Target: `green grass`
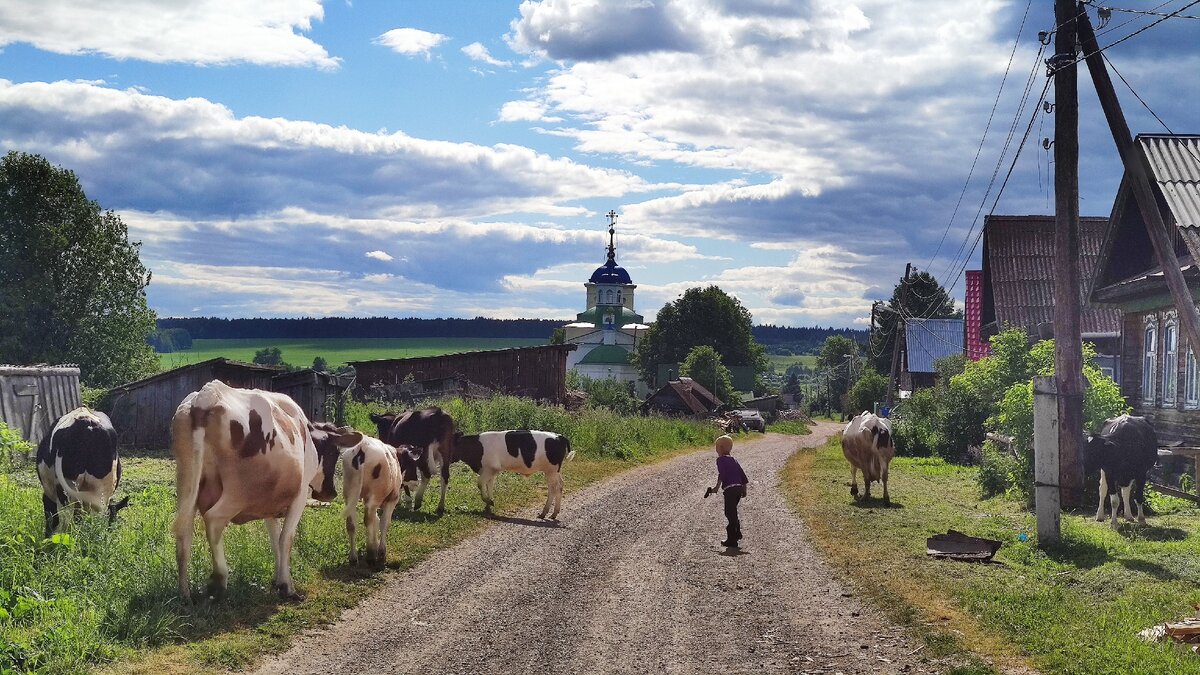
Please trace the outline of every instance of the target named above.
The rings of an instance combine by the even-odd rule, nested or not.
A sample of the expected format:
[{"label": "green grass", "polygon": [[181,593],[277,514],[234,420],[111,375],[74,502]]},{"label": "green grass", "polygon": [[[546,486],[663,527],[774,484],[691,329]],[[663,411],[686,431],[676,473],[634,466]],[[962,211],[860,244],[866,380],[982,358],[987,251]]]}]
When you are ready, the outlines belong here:
[{"label": "green grass", "polygon": [[809,435],[811,431],[807,423],[799,420],[782,420],[767,425],[767,431],[771,432],[798,435]]},{"label": "green grass", "polygon": [[774,355],[768,354],[767,357],[769,364],[773,365],[778,374],[783,375],[790,366],[799,364],[811,368],[815,368],[818,357],[815,355]]},{"label": "green grass", "polygon": [[[0,605],[10,616],[0,615],[0,672],[75,673],[104,663],[111,672],[203,672],[246,667],[262,654],[283,649],[296,632],[331,621],[378,586],[383,577],[365,566],[349,568],[341,503],[305,511],[292,557],[292,574],[307,599],[299,604],[282,604],[271,590],[273,558],[262,521],[228,528],[225,546],[231,570],[229,591],[224,601],[185,607],[177,600],[174,541],[168,531],[175,509],[173,461],[161,453],[124,458],[125,472],[119,494],[130,493],[132,502],[112,529],[96,515],[78,519],[57,542],[41,539],[43,524],[40,490],[31,464],[0,473]],[[578,456],[563,470],[568,492],[631,467],[698,446],[709,446],[718,432],[709,424],[655,418],[622,418],[601,410],[568,412],[509,397],[489,401],[447,402],[465,431],[527,425],[568,433]],[[424,514],[399,509],[389,534],[388,568],[401,570],[487,526],[473,473],[455,464],[445,517],[434,517],[427,502]],[[496,485],[498,512],[508,513],[544,499],[543,480],[502,473]],[[204,585],[212,568],[199,518],[190,571],[194,590]],[[366,409],[355,404],[349,407],[356,420],[365,417]],[[374,427],[358,422],[363,431]]]},{"label": "green grass", "polygon": [[[820,549],[897,619],[911,624],[931,642],[952,641],[956,649],[976,652],[1003,667],[1029,662],[1045,673],[1200,673],[1196,655],[1170,645],[1144,643],[1136,633],[1159,622],[1192,614],[1191,604],[1200,600],[1200,514],[1195,509],[1174,507],[1172,513],[1150,517],[1148,527],[1122,523],[1117,532],[1085,515],[1062,514],[1062,544],[1045,552],[1036,548],[1036,523],[1019,501],[1003,497],[979,500],[974,469],[950,465],[934,459],[897,458],[891,465],[891,509],[877,502],[864,506],[853,503],[847,490],[847,465],[836,440],[814,452],[798,453],[783,471],[788,497],[803,517]],[[924,553],[926,537],[951,529],[1004,542],[993,566],[929,559]]]},{"label": "green grass", "polygon": [[430,356],[461,352],[509,348],[547,344],[547,340],[519,338],[375,338],[269,339],[196,339],[191,350],[159,355],[160,368],[164,370],[220,357],[247,362],[251,362],[256,351],[269,347],[280,347],[284,361],[295,366],[309,367],[317,355],[325,358],[330,367],[337,367],[349,361]]}]

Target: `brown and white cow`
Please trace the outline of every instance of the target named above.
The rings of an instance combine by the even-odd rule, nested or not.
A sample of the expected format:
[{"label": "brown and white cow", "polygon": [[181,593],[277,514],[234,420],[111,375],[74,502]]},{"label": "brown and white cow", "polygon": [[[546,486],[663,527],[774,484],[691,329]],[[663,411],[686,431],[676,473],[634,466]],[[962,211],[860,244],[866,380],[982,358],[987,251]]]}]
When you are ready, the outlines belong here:
[{"label": "brown and white cow", "polygon": [[567,438],[559,434],[543,431],[512,430],[487,432],[476,435],[456,435],[455,442],[456,459],[466,464],[477,473],[480,493],[485,505],[485,512],[492,512],[494,505],[493,493],[496,475],[503,471],[511,471],[527,476],[541,471],[546,479],[548,493],[546,502],[539,518],[546,518],[553,502],[552,520],[556,520],[561,506],[563,484],[561,470],[563,463],[574,456]]},{"label": "brown and white cow", "polygon": [[414,449],[412,454],[418,474],[411,484],[406,477],[405,489],[409,491],[418,480],[413,501],[413,509],[420,510],[425,491],[432,475],[440,473],[442,480],[437,515],[444,513],[450,470],[450,463],[454,461],[455,424],[451,416],[436,406],[425,409],[410,411],[400,415],[395,414],[369,415],[378,428],[378,439],[393,447],[410,446]]},{"label": "brown and white cow", "polygon": [[[331,498],[321,466],[329,460],[318,454],[312,429],[303,411],[287,395],[251,389],[234,389],[215,379],[187,397],[178,407],[171,422],[172,450],[176,461],[177,513],[173,528],[176,539],[179,591],[186,602],[191,594],[188,573],[194,522],[197,511],[202,515],[214,565],[208,592],[219,599],[227,588],[228,568],[224,553],[224,532],[228,524],[265,520],[275,557],[274,585],[285,599],[300,599],[290,576],[290,555],[298,523],[310,493],[322,498]],[[331,445],[335,464],[340,447],[354,446],[362,439],[359,433],[339,435]]]},{"label": "brown and white cow", "polygon": [[[387,534],[393,512],[400,498],[401,490],[401,472],[397,456],[398,450],[374,438],[365,437],[359,444],[346,450],[341,457],[345,503],[344,514],[349,545],[349,564],[356,564],[358,560],[355,520],[359,500],[364,504],[364,524],[366,531],[366,558],[368,562],[385,563]],[[405,452],[411,449],[403,446],[398,452]]]},{"label": "brown and white cow", "polygon": [[884,503],[890,503],[888,480],[889,464],[895,453],[894,440],[889,420],[864,411],[850,421],[843,433],[842,440],[843,453],[851,465],[851,495],[858,499],[857,471],[862,470],[865,488],[863,499],[870,499],[870,484],[877,480],[882,482]]},{"label": "brown and white cow", "polygon": [[117,512],[128,504],[128,496],[113,505],[109,503],[119,485],[122,469],[117,446],[117,435],[108,417],[102,412],[80,407],[62,416],[49,433],[42,438],[37,449],[37,473],[43,489],[43,502],[45,517],[45,536],[49,538],[59,524],[59,511],[71,503],[78,511],[81,506],[92,512],[108,511],[110,524],[114,520]]}]

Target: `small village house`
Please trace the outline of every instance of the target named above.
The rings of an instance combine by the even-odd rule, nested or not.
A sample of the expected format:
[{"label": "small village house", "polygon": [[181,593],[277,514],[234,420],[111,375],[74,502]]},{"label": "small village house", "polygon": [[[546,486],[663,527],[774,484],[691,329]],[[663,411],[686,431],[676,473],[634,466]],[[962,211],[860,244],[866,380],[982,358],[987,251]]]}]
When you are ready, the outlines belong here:
[{"label": "small village house", "polygon": [[[1157,261],[1132,190],[1130,178],[1126,174],[1120,185],[1100,252],[1098,271],[1091,289],[1091,301],[1118,310],[1124,331],[1119,350],[1121,392],[1137,414],[1150,418],[1161,443],[1181,442],[1189,446],[1200,445],[1200,377],[1197,371],[1196,353],[1200,348],[1191,344],[1181,329],[1178,314]],[[1134,140],[1134,148],[1148,172],[1159,210],[1174,240],[1174,250],[1194,301],[1200,294],[1200,135],[1141,134]]]},{"label": "small village house", "polygon": [[706,417],[723,405],[722,401],[700,384],[687,377],[682,377],[668,382],[653,393],[643,404],[643,410],[670,416],[693,417]]},{"label": "small village house", "polygon": [[964,333],[964,321],[960,319],[905,319],[903,335],[901,339],[901,357],[900,390],[910,392],[935,386],[937,380],[935,363],[940,359],[963,353]]},{"label": "small village house", "polygon": [[[1032,340],[1053,338],[1055,215],[991,215],[984,219],[981,326],[985,339],[1009,327],[1023,328]],[[1083,340],[1096,346],[1099,366],[1108,376],[1118,379],[1120,375],[1121,313],[1115,308],[1098,306],[1087,301],[1087,290],[1095,276],[1109,219],[1102,217],[1081,217],[1079,231],[1081,291],[1084,295],[1082,306],[1081,331]]]}]

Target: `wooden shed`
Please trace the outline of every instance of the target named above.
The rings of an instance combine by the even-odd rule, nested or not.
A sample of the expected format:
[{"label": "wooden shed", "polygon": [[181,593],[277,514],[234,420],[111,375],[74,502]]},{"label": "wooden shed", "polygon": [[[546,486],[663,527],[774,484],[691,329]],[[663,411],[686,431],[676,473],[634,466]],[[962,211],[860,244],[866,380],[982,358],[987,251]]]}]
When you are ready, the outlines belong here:
[{"label": "wooden shed", "polygon": [[218,379],[233,387],[272,390],[272,379],[284,370],[280,367],[245,363],[222,358],[210,360],[174,369],[110,390],[105,407],[124,446],[156,448],[168,448],[170,443],[170,421],[177,407],[184,398],[210,381]]},{"label": "wooden shed", "polygon": [[76,366],[22,366],[0,365],[0,420],[10,427],[19,431],[24,438],[36,445],[61,416],[81,406],[80,371]]},{"label": "wooden shed", "polygon": [[722,401],[704,387],[689,377],[681,377],[676,380],[669,381],[650,396],[642,406],[644,412],[654,412],[670,416],[706,417],[722,406]]},{"label": "wooden shed", "polygon": [[289,396],[301,407],[310,421],[317,422],[335,421],[340,424],[344,418],[343,402],[342,398],[350,382],[351,378],[305,368],[299,371],[277,374],[272,379],[272,390]]},{"label": "wooden shed", "polygon": [[355,394],[360,397],[393,398],[391,390],[401,388],[405,380],[425,381],[456,377],[501,393],[559,403],[566,399],[567,354],[576,349],[575,343],[460,353],[430,357],[391,359],[351,362],[356,372]]}]

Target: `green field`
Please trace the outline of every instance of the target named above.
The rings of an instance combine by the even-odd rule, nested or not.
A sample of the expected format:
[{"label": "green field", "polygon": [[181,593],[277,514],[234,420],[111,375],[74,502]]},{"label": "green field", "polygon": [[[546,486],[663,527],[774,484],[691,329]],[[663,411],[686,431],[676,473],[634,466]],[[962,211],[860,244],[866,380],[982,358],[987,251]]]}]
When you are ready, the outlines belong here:
[{"label": "green field", "polygon": [[810,368],[815,368],[818,356],[814,355],[775,355],[767,354],[768,363],[773,366],[778,374],[783,375],[790,366],[800,364]]},{"label": "green field", "polygon": [[309,367],[317,356],[323,357],[332,369],[349,361],[430,356],[462,352],[540,345],[548,341],[534,338],[388,338],[268,339],[195,339],[191,350],[159,355],[160,368],[165,370],[221,357],[248,362],[252,361],[256,351],[268,347],[280,347],[284,361],[295,366]]}]

